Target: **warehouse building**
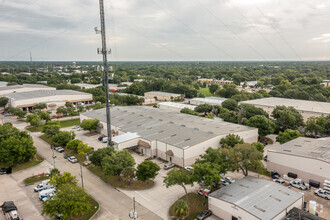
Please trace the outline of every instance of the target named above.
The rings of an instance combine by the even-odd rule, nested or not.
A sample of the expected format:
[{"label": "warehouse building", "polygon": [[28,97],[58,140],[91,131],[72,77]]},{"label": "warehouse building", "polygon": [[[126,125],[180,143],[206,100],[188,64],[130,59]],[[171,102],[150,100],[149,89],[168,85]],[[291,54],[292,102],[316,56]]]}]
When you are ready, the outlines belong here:
[{"label": "warehouse building", "polygon": [[21,85],[16,85],[0,87],[0,97],[11,93],[18,93],[34,91],[41,90],[56,90],[56,88],[43,85],[39,84],[25,84]]},{"label": "warehouse building", "polygon": [[190,104],[192,105],[196,105],[207,104],[212,105],[221,106],[222,102],[228,99],[224,98],[218,97],[207,97],[205,98],[194,98],[189,101]]},{"label": "warehouse building", "polygon": [[224,220],[236,220],[240,219],[257,220],[279,220],[284,218],[291,209],[296,208],[301,209],[303,206],[303,194],[294,191],[282,185],[263,179],[247,176],[210,194],[208,200],[209,208],[214,215]]},{"label": "warehouse building", "polygon": [[144,93],[144,96],[148,98],[154,98],[158,101],[170,101],[177,100],[181,100],[185,97],[181,94],[171,93],[165,92],[155,91],[152,91]]},{"label": "warehouse building", "polygon": [[266,98],[244,101],[240,102],[240,103],[244,103],[251,104],[257,107],[263,108],[267,113],[271,114],[273,110],[276,106],[280,106],[293,107],[302,115],[305,121],[310,117],[315,116],[327,116],[330,112],[330,103],[324,102],[309,101],[305,100],[291,99],[272,97],[268,98]]},{"label": "warehouse building", "polygon": [[168,110],[176,112],[180,112],[183,108],[187,108],[191,110],[194,110],[196,106],[185,104],[173,102],[162,102],[158,103],[158,108],[161,109]]},{"label": "warehouse building", "polygon": [[150,98],[142,96],[134,95],[135,94],[121,93],[113,93],[121,96],[126,96],[130,95],[135,96],[139,98],[143,98],[144,99],[144,103],[143,101],[142,105],[151,105],[156,103],[156,102],[155,98]]},{"label": "warehouse building", "polygon": [[78,86],[83,89],[83,88],[86,89],[96,88],[97,87],[102,86],[102,84],[93,84],[81,83],[77,83],[73,85],[75,85]]},{"label": "warehouse building", "polygon": [[322,138],[316,139],[310,138],[300,137],[281,145],[273,147],[267,151],[267,160],[268,158],[267,167],[268,172],[275,171],[282,175],[286,175],[290,172],[296,174],[298,178],[303,180],[304,182],[308,183],[312,180],[320,182],[321,187],[325,180],[330,180],[330,138]]},{"label": "warehouse building", "polygon": [[[122,150],[128,148],[133,148],[149,157],[159,157],[164,160],[172,162],[182,167],[193,164],[198,157],[209,147],[216,148],[220,147],[219,140],[229,134],[237,134],[247,142],[253,142],[257,141],[258,135],[258,129],[236,124],[189,115],[161,109],[144,106],[124,107],[120,107],[116,106],[111,108],[111,124],[112,134],[118,138],[125,134],[124,143],[121,138],[119,143],[115,142],[115,149]],[[100,121],[99,132],[106,134],[106,113],[104,108],[98,110],[81,113],[80,120],[97,118]]]},{"label": "warehouse building", "polygon": [[12,107],[20,108],[24,111],[31,111],[34,105],[40,103],[47,103],[48,109],[46,110],[55,111],[59,107],[64,107],[66,102],[70,102],[74,104],[74,105],[78,105],[91,104],[93,99],[92,94],[71,90],[40,90],[36,91],[32,91],[19,93],[11,93],[6,95],[9,99],[9,106]]}]

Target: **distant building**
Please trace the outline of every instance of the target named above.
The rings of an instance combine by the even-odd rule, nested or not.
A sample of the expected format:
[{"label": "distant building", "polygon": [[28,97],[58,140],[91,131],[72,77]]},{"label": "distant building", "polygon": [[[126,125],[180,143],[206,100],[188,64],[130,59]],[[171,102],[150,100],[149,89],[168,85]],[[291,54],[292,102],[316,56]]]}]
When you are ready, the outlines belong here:
[{"label": "distant building", "polygon": [[268,97],[270,98],[266,98],[244,101],[243,101],[239,103],[244,103],[251,104],[257,107],[264,109],[267,113],[271,114],[273,110],[276,106],[280,106],[293,107],[302,115],[305,121],[310,117],[315,116],[327,116],[330,112],[330,103],[326,102],[322,102],[312,101],[293,99],[282,98],[272,97]]},{"label": "distant building", "polygon": [[24,111],[31,111],[34,105],[40,103],[46,103],[48,107],[48,110],[54,111],[59,107],[65,106],[65,102],[70,102],[75,105],[80,105],[91,104],[93,99],[92,94],[71,90],[36,90],[38,91],[33,91],[17,93],[11,93],[6,95],[9,99],[8,105],[11,107],[21,108]]},{"label": "distant building", "polygon": [[330,80],[323,80],[323,82],[319,84],[322,86],[325,87],[330,87]]},{"label": "distant building", "polygon": [[133,83],[134,82],[121,82],[120,85],[131,86]]},{"label": "distant building", "polygon": [[136,96],[140,98],[143,98],[144,100],[145,101],[141,104],[146,105],[150,105],[156,103],[156,102],[155,98],[150,98],[142,96],[138,96],[133,94],[123,93],[115,93],[122,96],[124,96],[131,95]]},{"label": "distant building", "polygon": [[193,105],[198,105],[205,104],[221,106],[222,102],[228,99],[224,98],[218,97],[207,97],[205,98],[194,98],[189,101],[190,104]]},{"label": "distant building", "polygon": [[303,205],[303,194],[294,191],[280,184],[270,181],[249,176],[247,176],[229,185],[217,190],[209,195],[208,200],[209,208],[214,215],[224,220],[236,220],[240,219],[245,220],[279,220],[285,217],[290,210],[294,208],[302,209]]},{"label": "distant building", "polygon": [[115,92],[113,93],[118,92],[120,92],[128,87],[126,86],[120,86],[117,84],[109,84],[109,91],[111,92]]},{"label": "distant building", "polygon": [[169,110],[176,112],[180,112],[183,108],[187,108],[191,110],[194,110],[196,106],[191,105],[187,104],[178,103],[174,102],[162,102],[158,103],[158,105],[159,110],[160,109]]},{"label": "distant building", "polygon": [[[204,154],[206,149],[210,147],[215,148],[220,147],[220,139],[229,134],[236,134],[243,138],[246,143],[256,142],[258,138],[258,129],[246,126],[210,119],[175,112],[151,107],[141,106],[134,106],[128,107],[116,106],[111,108],[111,127],[112,133],[115,139],[115,147],[117,150],[130,149],[137,151],[149,157],[158,157],[164,160],[172,162],[177,165],[182,167],[193,164],[200,155]],[[98,119],[100,122],[99,132],[107,134],[106,113],[105,109],[98,110],[85,112],[80,114],[80,120],[91,119]]]},{"label": "distant building", "polygon": [[56,90],[56,88],[43,85],[39,84],[25,84],[21,85],[16,85],[0,87],[0,97],[5,95],[7,94],[14,93],[18,93],[34,91],[43,90]]},{"label": "distant building", "polygon": [[298,208],[294,207],[286,214],[288,215],[281,220],[327,220],[325,219],[320,217],[303,210]]},{"label": "distant building", "polygon": [[181,94],[172,93],[156,91],[145,92],[144,96],[150,98],[154,98],[158,101],[167,101],[180,100],[184,98],[185,97]]},{"label": "distant building", "polygon": [[8,82],[6,82],[0,81],[0,87],[4,87],[7,86]]},{"label": "distant building", "polygon": [[196,80],[201,83],[212,84],[222,85],[231,84],[234,82],[229,80],[223,80],[211,79],[199,78],[201,79]]},{"label": "distant building", "polygon": [[75,83],[77,84],[73,84],[80,87],[81,88],[90,89],[91,88],[95,88],[103,85],[101,84],[94,84],[80,83]]},{"label": "distant building", "polygon": [[273,147],[267,151],[267,170],[271,172],[275,171],[282,175],[287,175],[289,172],[297,174],[298,178],[301,179],[307,183],[311,180],[319,181],[322,186],[325,180],[330,180],[330,138],[320,138],[316,139],[310,138],[300,137],[298,138],[278,146]]},{"label": "distant building", "polygon": [[244,84],[248,87],[255,87],[258,83],[258,81],[248,81],[246,82],[240,82],[240,86],[243,86]]}]

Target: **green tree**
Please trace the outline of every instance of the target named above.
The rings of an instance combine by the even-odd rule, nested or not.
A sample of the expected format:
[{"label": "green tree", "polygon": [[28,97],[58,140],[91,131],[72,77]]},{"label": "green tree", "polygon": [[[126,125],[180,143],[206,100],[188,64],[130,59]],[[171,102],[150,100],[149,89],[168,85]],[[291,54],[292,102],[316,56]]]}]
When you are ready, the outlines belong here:
[{"label": "green tree", "polygon": [[310,133],[313,135],[317,136],[321,136],[327,134],[329,134],[330,128],[329,129],[330,121],[330,116],[326,117],[321,116],[319,117],[312,117],[308,118],[307,123],[306,121],[305,133],[309,132]]},{"label": "green tree", "polygon": [[73,139],[75,140],[71,140],[67,143],[66,148],[71,150],[75,150],[73,151],[78,152],[78,147],[80,144],[84,144],[83,143],[82,141],[78,139]]},{"label": "green tree", "polygon": [[52,140],[56,143],[60,145],[61,146],[66,146],[70,141],[74,139],[76,135],[75,134],[73,131],[61,131],[55,135]]},{"label": "green tree", "polygon": [[49,119],[51,119],[49,114],[45,112],[41,112],[39,116],[41,120],[45,120],[47,122],[51,120]]},{"label": "green tree", "polygon": [[0,166],[12,166],[16,164],[25,162],[33,158],[36,153],[36,148],[34,147],[32,138],[24,131],[20,131],[16,128],[10,123],[6,123],[2,125],[0,123]]},{"label": "green tree", "polygon": [[133,167],[135,164],[134,158],[132,156],[127,150],[122,150],[124,151],[119,151],[114,153],[110,156],[107,156],[103,158],[102,163],[102,168],[105,174],[111,176],[117,175],[119,176],[123,169],[130,167]]},{"label": "green tree", "polygon": [[202,157],[195,162],[198,163],[203,163],[208,162],[212,164],[217,164],[219,169],[218,172],[218,173],[225,174],[227,173],[229,165],[229,161],[224,154],[222,154],[220,148],[214,149],[210,147],[209,147],[204,154],[199,157]]},{"label": "green tree", "polygon": [[276,122],[281,130],[282,131],[283,131],[287,129],[292,129],[297,130],[299,127],[304,125],[303,118],[299,112],[295,109],[293,107],[277,106],[273,109],[272,115],[275,120],[276,118]]},{"label": "green tree", "polygon": [[20,109],[17,109],[17,112],[16,110],[15,115],[19,116],[18,117],[18,118],[22,118],[28,113]]},{"label": "green tree", "polygon": [[223,102],[221,104],[222,107],[233,111],[238,107],[238,104],[236,100],[232,99],[228,99]]},{"label": "green tree", "polygon": [[65,105],[66,108],[73,108],[73,104],[70,102],[66,102]]},{"label": "green tree", "polygon": [[76,177],[71,175],[72,174],[68,172],[64,172],[63,175],[59,174],[51,176],[50,177],[50,181],[49,181],[51,185],[58,187],[56,188],[61,189],[61,186],[65,184],[71,184],[76,185],[78,180],[77,179]]},{"label": "green tree", "polygon": [[79,78],[72,78],[71,81],[72,84],[80,83],[83,81]]},{"label": "green tree", "polygon": [[67,115],[67,110],[65,108],[61,107],[59,109],[58,107],[56,113],[59,114]]},{"label": "green tree", "polygon": [[128,182],[132,182],[135,176],[135,170],[136,172],[135,168],[131,167],[126,167],[128,168],[124,168],[121,172],[121,177],[124,181]]},{"label": "green tree", "polygon": [[259,115],[263,115],[267,118],[269,118],[269,114],[266,112],[261,108],[255,107],[254,105],[242,103],[242,104],[239,105],[239,110],[241,115],[239,116],[242,118],[249,119],[254,116]]},{"label": "green tree", "polygon": [[96,166],[101,166],[102,164],[102,160],[107,156],[113,156],[111,155],[115,152],[113,147],[108,147],[104,148],[101,148],[95,151],[90,157],[91,162]]},{"label": "green tree", "polygon": [[26,120],[29,124],[30,123],[31,126],[36,127],[40,126],[41,125],[41,121],[40,117],[36,114],[35,113],[33,114],[28,115]]},{"label": "green tree", "polygon": [[46,103],[37,103],[39,104],[35,104],[33,107],[33,109],[38,109],[43,110],[41,109],[46,109],[47,107]]},{"label": "green tree", "polygon": [[180,219],[184,219],[184,217],[188,215],[189,211],[189,207],[186,201],[182,200],[179,200],[175,202],[174,206],[174,210],[176,217],[178,217]]},{"label": "green tree", "polygon": [[158,172],[160,169],[160,168],[157,164],[150,160],[145,160],[137,166],[137,170],[136,173],[137,179],[142,181],[144,182],[150,179],[154,179],[158,173]]},{"label": "green tree", "polygon": [[56,168],[54,168],[50,170],[49,177],[52,177],[56,175],[60,175],[60,171]]},{"label": "green tree", "polygon": [[217,95],[221,97],[230,98],[233,96],[237,94],[239,94],[239,92],[236,87],[236,85],[232,84],[227,84],[229,85],[224,85],[222,89],[218,89],[215,93]]},{"label": "green tree", "polygon": [[276,138],[276,140],[278,143],[279,141],[281,145],[282,144],[302,136],[304,135],[302,134],[297,130],[286,129],[284,132],[281,132],[281,130]]},{"label": "green tree", "polygon": [[167,188],[172,186],[177,185],[181,186],[184,190],[186,195],[186,200],[188,203],[188,193],[186,187],[186,185],[190,185],[193,186],[193,180],[190,172],[184,169],[181,169],[175,168],[170,171],[167,174],[163,181],[165,185]]},{"label": "green tree", "polygon": [[219,86],[216,84],[211,84],[209,87],[209,89],[210,93],[215,94],[213,93],[219,89]]},{"label": "green tree", "polygon": [[253,142],[255,143],[250,144],[255,147],[259,152],[264,153],[264,145],[262,143],[258,142]]},{"label": "green tree", "polygon": [[9,100],[7,97],[0,97],[0,107],[5,107],[7,104]]},{"label": "green tree", "polygon": [[71,184],[63,184],[60,190],[57,190],[52,198],[45,201],[42,205],[42,215],[46,214],[56,219],[60,214],[63,219],[70,219],[75,216],[80,216],[87,212],[92,208],[90,202],[90,196],[81,188],[75,185]]},{"label": "green tree", "polygon": [[192,110],[188,108],[185,108],[181,109],[180,113],[188,114],[193,115],[198,115],[198,113],[193,110]]},{"label": "green tree", "polygon": [[99,122],[99,120],[97,119],[85,119],[85,121],[84,119],[80,125],[80,127],[84,129],[85,130],[89,130],[91,132],[94,130],[96,130],[98,126]]},{"label": "green tree", "polygon": [[92,147],[91,147],[86,143],[80,143],[77,148],[77,150],[78,154],[83,155],[87,154],[88,155],[92,153],[93,152]]},{"label": "green tree", "polygon": [[263,158],[263,154],[256,149],[256,147],[255,147],[250,144],[245,143],[243,144],[238,144],[232,148],[222,148],[221,151],[228,159],[230,162],[230,169],[233,171],[241,169],[243,173],[246,177],[248,174],[248,170],[263,167],[263,165],[261,161]]},{"label": "green tree", "polygon": [[58,132],[59,134],[60,129],[60,125],[59,121],[48,121],[43,127],[43,128],[42,132],[46,134],[51,137],[55,136]]},{"label": "green tree", "polygon": [[220,140],[220,144],[224,147],[233,147],[237,144],[243,144],[244,142],[242,138],[238,135],[233,134],[229,134]]},{"label": "green tree", "polygon": [[249,126],[258,128],[258,130],[259,136],[263,137],[274,132],[275,128],[275,123],[268,119],[263,115],[255,115],[249,119],[244,121],[244,124]]},{"label": "green tree", "polygon": [[200,104],[202,105],[197,105],[199,106],[195,107],[194,111],[200,113],[204,113],[204,116],[206,116],[206,114],[212,112],[213,108],[212,105],[206,104]]}]

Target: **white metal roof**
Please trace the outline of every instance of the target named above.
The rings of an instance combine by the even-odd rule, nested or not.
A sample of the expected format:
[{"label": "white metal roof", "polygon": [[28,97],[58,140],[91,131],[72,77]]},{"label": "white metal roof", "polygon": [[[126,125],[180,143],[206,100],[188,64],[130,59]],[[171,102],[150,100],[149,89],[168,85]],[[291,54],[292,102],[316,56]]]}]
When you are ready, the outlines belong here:
[{"label": "white metal roof", "polygon": [[147,92],[144,94],[149,94],[157,96],[157,95],[162,96],[169,96],[167,97],[175,96],[181,96],[181,94],[172,93],[157,91],[149,91],[151,92]]},{"label": "white metal roof", "polygon": [[222,102],[226,100],[226,98],[218,97],[208,97],[204,98],[195,98],[191,99],[191,101],[195,101],[202,104],[218,105],[221,105]]},{"label": "white metal roof", "polygon": [[194,110],[196,106],[191,105],[187,104],[180,103],[174,102],[161,102],[157,104],[161,106],[166,106],[178,108],[183,109],[183,108],[187,108],[193,110]]},{"label": "white metal roof", "polygon": [[128,133],[126,133],[119,135],[113,137],[112,140],[114,142],[118,144],[123,143],[127,141],[135,139],[141,137],[141,136],[136,133],[126,132]]},{"label": "white metal roof", "polygon": [[14,100],[18,100],[31,99],[45,97],[63,95],[69,95],[67,96],[74,95],[88,95],[92,96],[92,94],[73,90],[38,90],[34,91],[25,92],[17,93],[11,93],[4,95],[7,97]]}]

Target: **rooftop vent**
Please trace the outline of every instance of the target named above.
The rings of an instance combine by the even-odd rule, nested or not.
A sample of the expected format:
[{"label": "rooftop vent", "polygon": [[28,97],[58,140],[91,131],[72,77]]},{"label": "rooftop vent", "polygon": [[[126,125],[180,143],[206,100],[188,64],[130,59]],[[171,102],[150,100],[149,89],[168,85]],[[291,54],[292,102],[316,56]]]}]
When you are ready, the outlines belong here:
[{"label": "rooftop vent", "polygon": [[168,123],[173,124],[175,123],[171,121]]},{"label": "rooftop vent", "polygon": [[224,192],[223,195],[229,196],[231,197],[234,196],[228,193]]},{"label": "rooftop vent", "polygon": [[150,116],[149,117],[150,119],[154,119]]},{"label": "rooftop vent", "polygon": [[160,131],[157,133],[161,133],[165,131],[162,131],[164,130]]},{"label": "rooftop vent", "polygon": [[186,127],[186,125],[182,124],[181,127]]},{"label": "rooftop vent", "polygon": [[303,147],[300,145],[293,145],[297,147]]},{"label": "rooftop vent", "polygon": [[154,127],[150,127],[146,129],[148,129],[148,130],[153,128]]},{"label": "rooftop vent", "polygon": [[191,139],[189,138],[187,139],[185,139],[185,141],[189,141]]},{"label": "rooftop vent", "polygon": [[291,152],[291,150],[283,149],[283,151],[290,152]]},{"label": "rooftop vent", "polygon": [[212,131],[208,131],[208,135],[209,134],[213,135],[214,133]]},{"label": "rooftop vent", "polygon": [[263,212],[267,211],[255,205],[253,207],[257,209],[262,212]]},{"label": "rooftop vent", "polygon": [[161,119],[159,119],[159,121],[164,121]]},{"label": "rooftop vent", "polygon": [[142,126],[142,124],[138,124],[137,126]]},{"label": "rooftop vent", "polygon": [[175,135],[177,134],[173,134],[173,135],[170,136],[172,137],[177,136]]},{"label": "rooftop vent", "polygon": [[271,195],[268,197],[275,199],[277,201],[281,202],[281,199],[278,198]]},{"label": "rooftop vent", "polygon": [[194,130],[200,130],[198,128],[194,128]]},{"label": "rooftop vent", "polygon": [[312,142],[309,140],[304,140],[304,142]]},{"label": "rooftop vent", "polygon": [[281,190],[278,191],[284,194],[289,196],[290,194]]},{"label": "rooftop vent", "polygon": [[250,187],[242,184],[240,184],[240,186],[245,188],[249,188]]}]

